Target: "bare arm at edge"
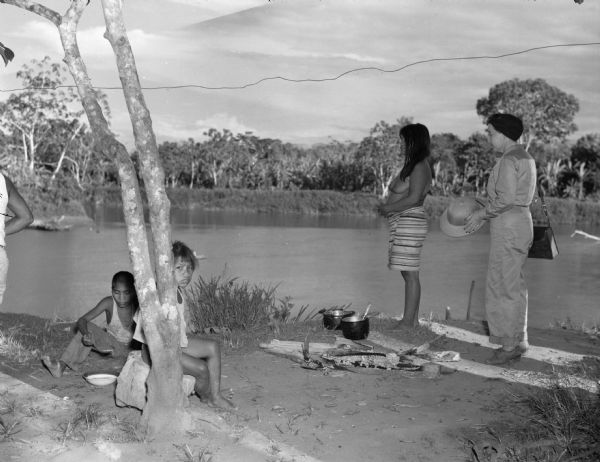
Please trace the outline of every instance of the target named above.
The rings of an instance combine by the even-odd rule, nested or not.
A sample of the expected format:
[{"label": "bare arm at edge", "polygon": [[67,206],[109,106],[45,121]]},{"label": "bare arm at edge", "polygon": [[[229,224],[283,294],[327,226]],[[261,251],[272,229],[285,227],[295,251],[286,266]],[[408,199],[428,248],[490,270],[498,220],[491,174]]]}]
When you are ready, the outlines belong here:
[{"label": "bare arm at edge", "polygon": [[33,215],[29,207],[12,182],[8,177],[4,176],[8,195],[8,208],[13,212],[14,217],[5,222],[5,234],[8,235],[16,233],[30,225],[33,221]]}]

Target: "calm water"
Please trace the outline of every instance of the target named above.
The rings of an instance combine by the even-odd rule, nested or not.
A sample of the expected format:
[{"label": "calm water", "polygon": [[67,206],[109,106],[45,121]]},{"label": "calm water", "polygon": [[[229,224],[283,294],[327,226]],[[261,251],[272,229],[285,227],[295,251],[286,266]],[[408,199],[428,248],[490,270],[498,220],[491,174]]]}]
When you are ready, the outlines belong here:
[{"label": "calm water", "polygon": [[[297,306],[304,304],[317,307],[351,303],[354,309],[362,310],[370,303],[374,310],[400,315],[403,304],[403,284],[400,274],[387,270],[387,226],[383,219],[255,215],[180,211],[173,214],[173,238],[182,240],[208,258],[201,263],[199,272],[205,277],[221,272],[267,286],[277,284],[279,297],[290,295]],[[7,245],[10,261],[8,287],[2,310],[50,317],[75,318],[87,311],[104,296],[110,294],[110,278],[117,270],[129,268],[125,229],[118,216],[106,212],[99,234],[85,227],[65,232],[48,232],[29,230],[8,237]],[[558,242],[561,253],[556,261],[529,260],[525,270],[529,288],[530,307],[529,324],[543,328],[553,321],[569,318],[578,323],[600,322],[600,242],[579,237],[570,237],[573,227],[559,228]],[[432,312],[441,316],[449,305],[453,316],[464,318],[471,281],[475,281],[471,312],[476,317],[481,317],[489,235],[486,228],[467,238],[453,239],[441,234],[435,221],[423,251],[421,315]],[[590,233],[600,236],[600,229],[581,228]]]}]

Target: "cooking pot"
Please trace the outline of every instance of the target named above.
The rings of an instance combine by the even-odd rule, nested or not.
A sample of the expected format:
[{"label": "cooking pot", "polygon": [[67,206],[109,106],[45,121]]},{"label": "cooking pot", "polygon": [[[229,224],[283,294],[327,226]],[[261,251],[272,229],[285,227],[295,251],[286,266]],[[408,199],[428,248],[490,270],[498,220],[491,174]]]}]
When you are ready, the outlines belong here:
[{"label": "cooking pot", "polygon": [[353,316],[344,317],[341,321],[341,327],[344,337],[351,340],[361,340],[367,338],[369,333],[369,318],[363,318],[359,315],[351,315]]},{"label": "cooking pot", "polygon": [[323,312],[323,324],[326,329],[332,330],[340,328],[340,323],[342,319],[348,316],[352,316],[356,313],[353,311],[349,311],[341,309],[330,309]]}]

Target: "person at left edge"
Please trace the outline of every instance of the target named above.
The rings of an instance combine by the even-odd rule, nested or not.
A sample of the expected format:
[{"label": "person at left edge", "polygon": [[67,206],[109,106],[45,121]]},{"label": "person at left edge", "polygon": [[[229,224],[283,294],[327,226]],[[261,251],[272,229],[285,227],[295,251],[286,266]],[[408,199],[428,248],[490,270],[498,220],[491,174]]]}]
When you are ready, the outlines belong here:
[{"label": "person at left edge", "polygon": [[[29,207],[13,183],[4,173],[0,173],[0,214],[4,216],[0,220],[0,305],[2,304],[3,298],[6,288],[9,260],[6,251],[5,236],[18,232],[30,225],[33,221],[33,215]],[[4,217],[10,218],[5,221]],[[9,212],[8,211],[12,212],[12,216]]]}]

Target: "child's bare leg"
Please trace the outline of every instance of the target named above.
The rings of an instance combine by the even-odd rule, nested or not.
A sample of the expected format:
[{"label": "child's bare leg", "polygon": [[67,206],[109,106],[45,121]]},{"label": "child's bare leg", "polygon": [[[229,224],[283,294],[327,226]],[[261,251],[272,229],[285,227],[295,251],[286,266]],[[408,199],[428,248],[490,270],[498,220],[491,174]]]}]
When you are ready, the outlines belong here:
[{"label": "child's bare leg", "polygon": [[47,355],[45,355],[41,358],[44,365],[50,372],[53,376],[58,378],[62,376],[67,366],[74,371],[79,371],[79,366],[85,361],[92,347],[86,346],[82,343],[82,335],[78,331],[73,337],[63,352],[59,360],[53,360]]},{"label": "child's bare leg", "polygon": [[206,362],[202,359],[196,358],[182,352],[181,358],[181,362],[184,374],[193,376],[196,380],[194,388],[196,392],[201,398],[209,394],[210,392],[209,371]]},{"label": "child's bare leg", "polygon": [[224,397],[220,391],[221,379],[221,359],[220,348],[218,342],[208,339],[203,339],[196,337],[188,337],[188,348],[182,349],[182,359],[186,356],[205,360],[208,373],[209,395],[209,404],[217,407],[226,408],[234,408],[233,403]]}]

